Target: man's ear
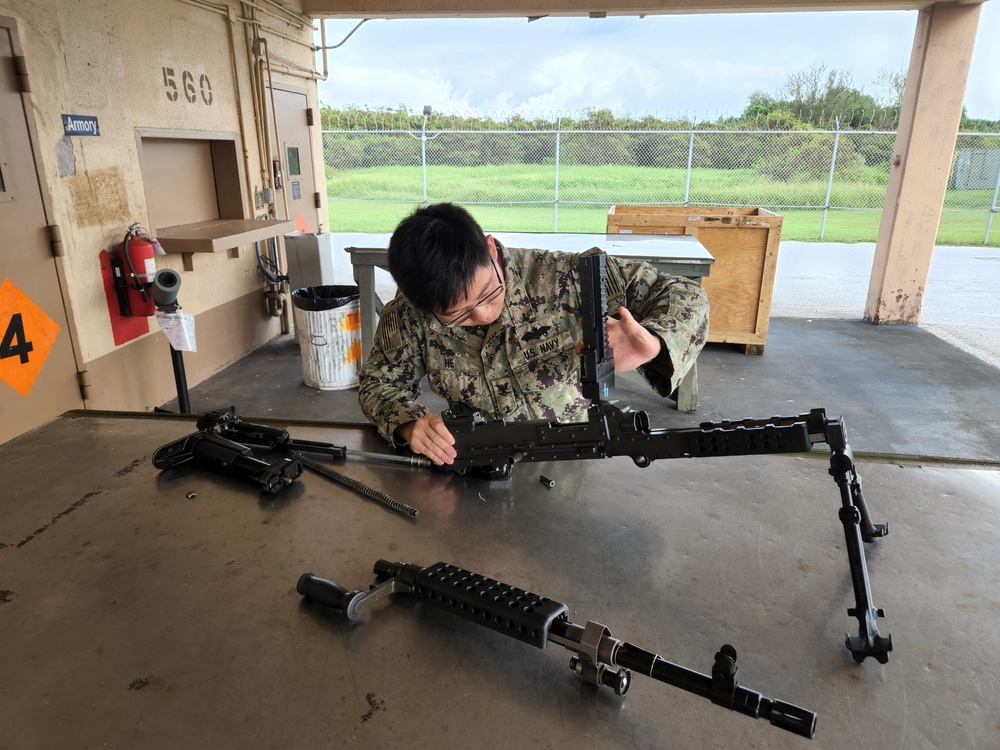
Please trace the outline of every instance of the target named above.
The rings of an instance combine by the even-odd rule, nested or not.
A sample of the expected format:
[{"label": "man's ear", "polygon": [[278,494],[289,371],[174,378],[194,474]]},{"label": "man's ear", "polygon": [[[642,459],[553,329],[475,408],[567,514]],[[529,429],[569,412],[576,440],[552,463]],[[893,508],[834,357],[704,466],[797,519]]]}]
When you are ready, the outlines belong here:
[{"label": "man's ear", "polygon": [[495,241],[492,235],[488,234],[487,233],[486,237],[488,248],[493,259],[494,260],[498,260],[498,250],[497,252]]}]

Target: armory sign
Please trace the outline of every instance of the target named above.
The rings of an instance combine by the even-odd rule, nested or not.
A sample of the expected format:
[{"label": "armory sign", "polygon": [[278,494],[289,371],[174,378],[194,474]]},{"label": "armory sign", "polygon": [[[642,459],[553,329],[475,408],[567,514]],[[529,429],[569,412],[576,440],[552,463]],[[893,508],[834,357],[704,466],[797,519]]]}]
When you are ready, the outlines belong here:
[{"label": "armory sign", "polygon": [[88,116],[63,114],[61,115],[63,123],[65,136],[99,136],[100,134],[97,116]]}]

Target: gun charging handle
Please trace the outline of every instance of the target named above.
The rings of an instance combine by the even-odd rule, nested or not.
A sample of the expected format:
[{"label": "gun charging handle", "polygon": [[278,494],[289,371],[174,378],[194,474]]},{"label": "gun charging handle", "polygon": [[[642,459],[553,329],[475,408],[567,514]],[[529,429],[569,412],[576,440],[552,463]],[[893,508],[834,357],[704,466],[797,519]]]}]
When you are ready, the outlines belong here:
[{"label": "gun charging handle", "polygon": [[296,587],[297,593],[334,609],[342,611],[349,621],[354,622],[361,620],[364,613],[359,613],[356,608],[358,603],[365,595],[359,590],[349,591],[342,586],[332,581],[318,577],[311,573],[305,573],[299,577]]},{"label": "gun charging handle", "polygon": [[[335,582],[318,577],[311,573],[304,573],[299,579],[296,586],[297,593],[304,597],[341,612],[352,622],[360,621],[369,609],[396,593],[411,593],[413,586],[413,578],[418,570],[417,566],[402,564],[394,564],[379,560],[391,570],[391,577],[381,576],[378,584],[373,586],[366,593],[359,590],[350,591]],[[376,564],[376,573],[380,568]]]}]

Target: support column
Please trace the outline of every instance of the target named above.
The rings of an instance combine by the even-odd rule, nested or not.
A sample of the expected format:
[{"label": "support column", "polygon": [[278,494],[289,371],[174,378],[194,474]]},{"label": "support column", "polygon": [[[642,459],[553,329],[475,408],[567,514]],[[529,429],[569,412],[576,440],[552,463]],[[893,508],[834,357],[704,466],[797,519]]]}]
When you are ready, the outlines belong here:
[{"label": "support column", "polygon": [[900,120],[881,221],[864,315],[872,323],[915,325],[919,322],[921,307],[951,167],[964,101],[966,82],[980,14],[980,2],[939,2],[919,12],[900,115]]}]

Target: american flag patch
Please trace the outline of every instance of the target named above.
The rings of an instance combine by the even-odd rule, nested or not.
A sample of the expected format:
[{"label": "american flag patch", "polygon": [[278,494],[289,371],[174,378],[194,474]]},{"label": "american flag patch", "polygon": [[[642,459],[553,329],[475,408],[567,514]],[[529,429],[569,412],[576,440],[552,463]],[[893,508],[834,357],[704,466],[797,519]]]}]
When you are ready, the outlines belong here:
[{"label": "american flag patch", "polygon": [[402,347],[402,338],[400,330],[399,317],[399,311],[398,307],[393,307],[393,309],[384,313],[380,320],[377,332],[378,342],[379,347],[384,351],[391,351]]}]

